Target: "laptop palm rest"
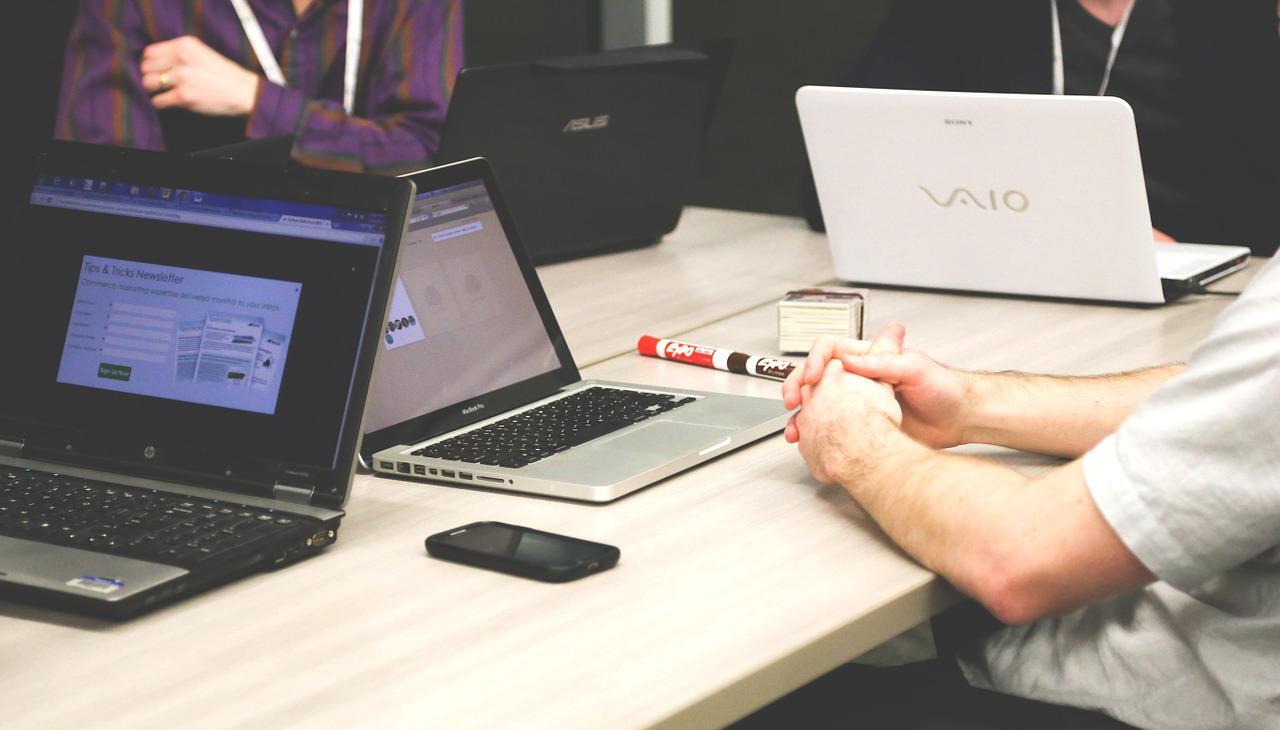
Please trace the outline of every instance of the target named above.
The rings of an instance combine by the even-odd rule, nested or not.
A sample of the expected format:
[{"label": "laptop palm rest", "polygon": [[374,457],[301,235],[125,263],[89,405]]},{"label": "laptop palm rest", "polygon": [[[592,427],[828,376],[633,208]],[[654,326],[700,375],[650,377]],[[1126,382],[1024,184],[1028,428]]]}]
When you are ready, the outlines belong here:
[{"label": "laptop palm rest", "polygon": [[110,599],[122,598],[187,574],[182,568],[66,547],[0,536],[0,575],[14,583],[80,596],[100,596]]},{"label": "laptop palm rest", "polygon": [[672,473],[718,454],[728,446],[735,429],[669,420],[663,420],[644,424],[613,436],[590,442],[590,448],[572,449],[553,458],[532,464],[520,470],[528,476],[553,480],[565,478],[588,484],[613,484],[623,482],[656,470]]},{"label": "laptop palm rest", "polygon": [[734,433],[735,429],[671,420],[664,420],[645,424],[600,443],[598,447],[612,451],[622,451],[661,455],[661,461],[669,460],[672,455],[687,451],[698,451],[714,445]]}]

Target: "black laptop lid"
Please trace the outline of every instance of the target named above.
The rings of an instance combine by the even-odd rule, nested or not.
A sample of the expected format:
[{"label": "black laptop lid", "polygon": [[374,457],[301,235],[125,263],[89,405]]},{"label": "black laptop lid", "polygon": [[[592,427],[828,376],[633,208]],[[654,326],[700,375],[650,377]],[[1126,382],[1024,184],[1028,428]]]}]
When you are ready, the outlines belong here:
[{"label": "black laptop lid", "polygon": [[413,173],[416,194],[403,242],[368,407],[362,454],[366,457],[391,446],[414,443],[542,398],[579,379],[579,373],[490,168],[481,158]]},{"label": "black laptop lid", "polygon": [[[666,46],[624,50],[520,64],[462,69],[453,93],[438,158],[442,163],[480,156],[489,160],[505,190],[531,258],[536,264],[653,242],[677,225],[725,59],[697,49]],[[730,46],[718,46],[726,56]]]},{"label": "black laptop lid", "polygon": [[5,317],[0,324],[9,347],[0,367],[0,435],[23,442],[23,457],[91,466],[269,497],[276,483],[313,491],[313,503],[336,507],[346,501],[375,348],[412,184],[408,181],[296,169],[284,170],[158,153],[55,143],[36,160],[29,203],[4,232]]}]

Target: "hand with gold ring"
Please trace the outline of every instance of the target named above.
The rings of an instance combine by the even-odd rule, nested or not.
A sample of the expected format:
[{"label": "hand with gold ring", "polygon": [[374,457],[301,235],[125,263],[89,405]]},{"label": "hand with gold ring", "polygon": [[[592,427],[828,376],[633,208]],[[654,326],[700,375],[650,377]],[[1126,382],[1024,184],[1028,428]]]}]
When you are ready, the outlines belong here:
[{"label": "hand with gold ring", "polygon": [[260,77],[218,53],[194,36],[184,36],[148,45],[143,51],[140,67],[143,87],[151,93],[153,106],[158,109],[179,108],[206,115],[221,116],[245,116],[252,112],[257,94]]}]

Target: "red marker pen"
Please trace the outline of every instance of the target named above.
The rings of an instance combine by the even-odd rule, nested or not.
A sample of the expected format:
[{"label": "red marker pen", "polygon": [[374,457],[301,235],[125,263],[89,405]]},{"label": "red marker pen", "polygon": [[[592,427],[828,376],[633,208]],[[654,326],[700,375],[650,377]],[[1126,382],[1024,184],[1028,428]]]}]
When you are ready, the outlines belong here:
[{"label": "red marker pen", "polygon": [[797,365],[788,360],[771,357],[754,356],[721,348],[710,347],[644,335],[638,341],[639,354],[742,374],[778,380],[784,380]]}]

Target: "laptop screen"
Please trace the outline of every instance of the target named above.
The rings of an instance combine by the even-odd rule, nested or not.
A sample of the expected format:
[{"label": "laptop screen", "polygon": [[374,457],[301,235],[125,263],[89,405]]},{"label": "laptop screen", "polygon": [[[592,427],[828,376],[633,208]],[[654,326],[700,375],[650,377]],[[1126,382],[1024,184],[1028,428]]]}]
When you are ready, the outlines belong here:
[{"label": "laptop screen", "polygon": [[563,366],[483,179],[432,190],[420,190],[411,209],[409,225],[402,242],[398,274],[393,287],[381,351],[375,367],[374,386],[366,416],[366,431],[377,431],[456,404],[467,403],[489,393],[557,370]]},{"label": "laptop screen", "polygon": [[[135,179],[102,179],[40,171],[17,229],[6,234],[18,269],[10,269],[9,314],[4,325],[10,347],[0,399],[4,414],[49,427],[45,437],[66,439],[68,452],[83,442],[154,445],[152,451],[185,453],[172,467],[198,451],[216,465],[239,460],[265,459],[283,469],[335,469],[348,419],[348,410],[387,224],[385,211],[347,208],[244,194],[221,187],[169,187]],[[139,448],[136,456],[164,462]]]}]

